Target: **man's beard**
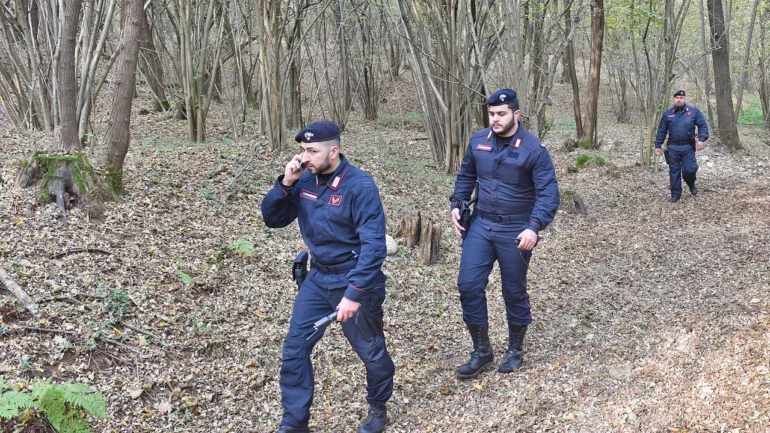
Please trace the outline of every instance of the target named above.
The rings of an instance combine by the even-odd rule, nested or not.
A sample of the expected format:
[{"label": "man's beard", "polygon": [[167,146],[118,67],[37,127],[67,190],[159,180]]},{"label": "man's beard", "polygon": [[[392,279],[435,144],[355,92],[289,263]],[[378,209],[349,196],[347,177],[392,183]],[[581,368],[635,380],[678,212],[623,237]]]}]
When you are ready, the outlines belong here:
[{"label": "man's beard", "polygon": [[502,131],[499,132],[495,131],[495,133],[499,136],[503,136],[510,132],[514,127],[516,125],[516,121],[515,117],[512,117],[512,119],[508,124],[504,125]]},{"label": "man's beard", "polygon": [[331,164],[329,156],[327,154],[327,156],[321,163],[310,168],[310,170],[311,174],[315,175],[322,174],[331,168]]}]

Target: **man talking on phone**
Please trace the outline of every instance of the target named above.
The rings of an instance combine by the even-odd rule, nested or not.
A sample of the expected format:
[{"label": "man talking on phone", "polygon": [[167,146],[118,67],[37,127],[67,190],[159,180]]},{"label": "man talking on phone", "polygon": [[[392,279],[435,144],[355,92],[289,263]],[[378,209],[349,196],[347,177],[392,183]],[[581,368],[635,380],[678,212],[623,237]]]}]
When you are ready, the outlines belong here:
[{"label": "man talking on phone", "polygon": [[294,138],[300,145],[300,152],[287,163],[284,172],[263,199],[261,209],[265,224],[272,228],[284,227],[297,219],[304,240],[311,252],[311,269],[295,298],[288,334],[284,340],[280,380],[282,394],[283,416],[278,433],[307,433],[314,388],[314,380],[311,353],[315,344],[323,336],[323,330],[316,332],[312,324],[335,311],[345,336],[364,364],[366,371],[368,415],[358,430],[359,433],[382,433],[388,421],[386,403],[391,395],[395,368],[387,350],[382,325],[386,278],[380,268],[386,256],[385,216],[377,186],[369,174],[354,166],[340,153],[340,129],[335,123],[325,120],[312,123],[300,131]]}]

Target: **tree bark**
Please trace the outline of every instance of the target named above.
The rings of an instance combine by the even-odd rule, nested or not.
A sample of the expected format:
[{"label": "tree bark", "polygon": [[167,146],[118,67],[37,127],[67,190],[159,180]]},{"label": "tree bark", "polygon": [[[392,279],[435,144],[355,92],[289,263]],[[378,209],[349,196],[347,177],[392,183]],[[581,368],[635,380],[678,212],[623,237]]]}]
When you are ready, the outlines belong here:
[{"label": "tree bark", "polygon": [[158,105],[155,111],[166,111],[169,107],[165,93],[165,88],[163,78],[163,70],[161,65],[160,58],[154,44],[152,30],[147,14],[143,11],[140,18],[139,53],[139,67],[145,77]]},{"label": "tree bark", "polygon": [[123,163],[128,150],[130,139],[130,124],[137,63],[140,42],[141,22],[144,14],[142,0],[125,0],[124,7],[125,16],[115,80],[115,90],[109,122],[110,126],[106,138],[98,151],[98,162],[101,169],[105,172],[108,187],[113,194],[123,194]]},{"label": "tree bark", "polygon": [[22,305],[34,315],[39,316],[39,310],[38,306],[20,286],[2,269],[0,269],[0,283],[22,303]]},{"label": "tree bark", "polygon": [[[709,57],[707,55],[703,56],[704,66],[704,97],[706,101],[707,116],[708,122],[710,126],[716,126],[714,119],[714,115],[711,103],[711,72],[710,68]],[[708,45],[706,37],[706,28],[705,17],[706,13],[704,9],[704,0],[700,0],[701,36],[703,53],[708,53]],[[715,128],[711,128],[716,130],[710,131],[710,135],[718,136],[718,130]]]},{"label": "tree bark", "polygon": [[[758,57],[759,79],[759,93],[765,125],[766,129],[770,130],[770,83],[768,83],[768,70],[764,58],[767,51],[766,38],[766,32],[763,24],[760,27],[760,37],[759,39],[760,49]],[[763,12],[763,22],[767,22],[768,18],[770,18],[770,10],[766,9]]]},{"label": "tree bark", "polygon": [[71,153],[81,149],[81,144],[78,136],[77,101],[77,85],[75,56],[78,27],[82,2],[81,0],[64,0],[64,13],[61,31],[60,50],[58,54],[57,80],[58,112],[59,123],[56,127],[61,131],[54,136],[62,141],[55,144],[58,149],[66,153]]},{"label": "tree bark", "polygon": [[420,240],[422,225],[420,212],[414,212],[404,216],[400,224],[395,237],[407,237],[407,247],[412,247],[418,244]]},{"label": "tree bark", "polygon": [[725,20],[721,0],[708,0],[707,2],[712,41],[714,48],[712,52],[712,57],[714,68],[718,121],[721,140],[732,150],[743,150],[738,134],[732,97],[732,82],[729,63],[729,40],[725,25]]},{"label": "tree bark", "polygon": [[421,263],[430,265],[436,263],[439,258],[439,254],[442,224],[434,222],[429,218],[422,226],[421,235],[420,234],[421,245],[418,251],[418,258]]},{"label": "tree bark", "polygon": [[[580,101],[580,92],[574,60],[574,46],[573,42],[570,38],[566,48],[564,65],[568,68],[569,81],[572,87],[573,99],[573,109],[576,126],[576,137],[583,137],[583,126]],[[565,6],[565,38],[569,38],[569,33],[572,26],[571,9],[571,0],[564,0]]]},{"label": "tree bark", "polygon": [[599,90],[601,74],[601,62],[603,47],[604,26],[605,18],[603,4],[603,0],[592,0],[591,7],[592,20],[591,21],[591,45],[590,72],[588,90],[585,127],[584,132],[581,138],[590,139],[595,147],[598,144],[596,138],[598,115],[598,106]]},{"label": "tree bark", "polygon": [[755,24],[755,20],[759,6],[760,0],[755,0],[751,13],[750,26],[749,24],[748,33],[741,70],[741,79],[738,88],[735,116],[736,118],[736,122],[742,110],[742,105],[743,93],[746,86],[751,47],[753,41],[752,36]]}]

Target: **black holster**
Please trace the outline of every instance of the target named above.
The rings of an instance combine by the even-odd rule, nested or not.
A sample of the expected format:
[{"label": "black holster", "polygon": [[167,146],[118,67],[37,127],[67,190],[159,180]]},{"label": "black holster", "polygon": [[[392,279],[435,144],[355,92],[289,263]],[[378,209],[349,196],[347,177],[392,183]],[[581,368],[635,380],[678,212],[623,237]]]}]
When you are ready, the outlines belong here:
[{"label": "black holster", "polygon": [[[475,204],[477,199],[469,201],[462,200],[460,207],[460,224],[464,229],[461,234],[463,240],[465,239],[469,231],[471,224],[473,220],[476,216]],[[473,208],[470,206],[474,205]]]},{"label": "black holster", "polygon": [[669,163],[669,150],[667,149],[666,148],[663,152],[664,158],[667,165],[671,165]]},{"label": "black holster", "polygon": [[307,250],[303,250],[298,254],[293,263],[292,268],[292,278],[297,285],[298,289],[302,287],[303,284],[308,272],[307,265],[309,255]]}]

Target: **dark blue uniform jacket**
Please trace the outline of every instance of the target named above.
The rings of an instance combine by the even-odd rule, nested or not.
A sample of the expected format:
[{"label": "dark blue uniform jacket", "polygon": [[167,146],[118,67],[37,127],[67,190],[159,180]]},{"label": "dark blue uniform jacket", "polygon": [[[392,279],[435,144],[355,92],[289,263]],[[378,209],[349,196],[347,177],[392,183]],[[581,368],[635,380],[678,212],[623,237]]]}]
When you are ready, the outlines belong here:
[{"label": "dark blue uniform jacket", "polygon": [[303,173],[298,181],[290,187],[284,187],[281,183],[283,175],[278,178],[273,189],[268,192],[261,204],[263,219],[268,227],[276,228],[285,227],[297,218],[303,238],[310,250],[314,260],[324,265],[336,265],[358,259],[355,268],[344,274],[324,274],[313,268],[308,277],[321,287],[332,289],[347,287],[344,296],[353,301],[359,302],[366,290],[386,280],[380,268],[386,257],[386,220],[378,190],[373,179],[369,174],[350,164],[344,156],[340,154],[341,164],[326,180],[307,171]]},{"label": "dark blue uniform jacket", "polygon": [[655,141],[655,147],[660,149],[668,133],[668,144],[694,144],[691,140],[695,138],[695,128],[697,125],[698,131],[698,136],[697,141],[705,142],[709,137],[708,125],[703,115],[699,109],[684,104],[682,108],[672,107],[664,112],[659,125]]},{"label": "dark blue uniform jacket", "polygon": [[496,134],[489,128],[477,132],[472,135],[456,180],[454,194],[450,199],[452,209],[460,206],[461,200],[469,200],[477,182],[479,186],[479,198],[477,206],[480,211],[502,215],[522,214],[531,212],[530,221],[523,229],[532,229],[536,233],[544,228],[553,221],[560,202],[559,192],[553,164],[547,149],[535,135],[527,131],[521,122],[509,145],[498,146]]}]

